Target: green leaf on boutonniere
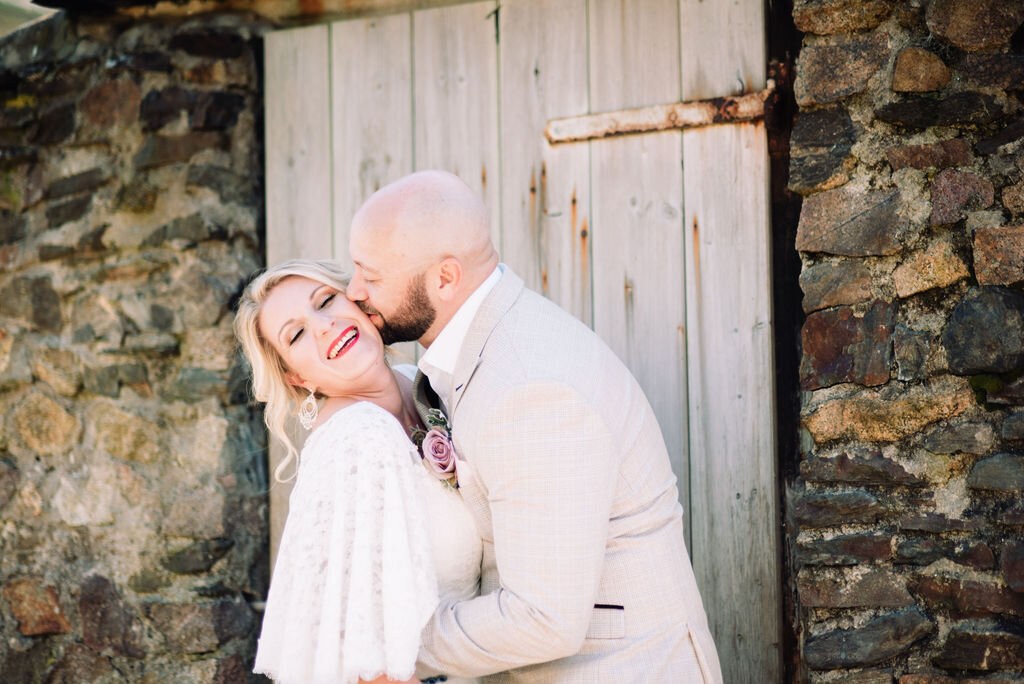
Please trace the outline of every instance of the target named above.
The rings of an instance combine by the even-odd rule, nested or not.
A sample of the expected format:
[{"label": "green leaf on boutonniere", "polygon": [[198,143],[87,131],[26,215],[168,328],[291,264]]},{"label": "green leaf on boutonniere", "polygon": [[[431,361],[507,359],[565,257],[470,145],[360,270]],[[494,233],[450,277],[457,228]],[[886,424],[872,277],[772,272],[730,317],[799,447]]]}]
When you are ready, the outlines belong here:
[{"label": "green leaf on boutonniere", "polygon": [[417,427],[409,427],[410,438],[416,447],[420,449],[424,438],[426,434],[426,431]]},{"label": "green leaf on boutonniere", "polygon": [[452,434],[446,417],[440,409],[429,409],[425,418],[428,430],[434,428],[442,430],[448,435]]}]

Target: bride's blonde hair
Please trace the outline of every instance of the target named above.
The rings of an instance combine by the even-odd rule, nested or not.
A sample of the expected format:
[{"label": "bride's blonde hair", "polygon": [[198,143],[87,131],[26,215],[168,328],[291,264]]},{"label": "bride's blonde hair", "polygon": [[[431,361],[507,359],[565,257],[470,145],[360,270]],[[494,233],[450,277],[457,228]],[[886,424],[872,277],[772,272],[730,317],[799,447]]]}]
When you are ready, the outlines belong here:
[{"label": "bride's blonde hair", "polygon": [[290,414],[294,414],[307,393],[305,389],[291,385],[286,378],[288,369],[278,353],[259,331],[259,316],[264,302],[275,287],[289,277],[304,277],[332,287],[344,292],[350,276],[334,262],[326,260],[292,259],[278,264],[257,275],[246,287],[239,301],[234,321],[235,334],[252,369],[252,387],[254,399],[265,404],[264,421],[270,433],[285,445],[288,454],[274,470],[274,478],[280,482],[285,482],[281,474],[299,453],[285,430],[285,421]]}]

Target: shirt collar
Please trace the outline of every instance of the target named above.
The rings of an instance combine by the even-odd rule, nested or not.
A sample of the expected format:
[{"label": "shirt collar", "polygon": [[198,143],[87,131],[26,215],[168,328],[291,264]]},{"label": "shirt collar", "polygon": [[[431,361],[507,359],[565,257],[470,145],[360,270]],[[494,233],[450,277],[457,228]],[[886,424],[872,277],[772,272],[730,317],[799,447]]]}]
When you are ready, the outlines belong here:
[{"label": "shirt collar", "polygon": [[[431,386],[447,406],[450,395],[450,383],[463,343],[476,314],[484,300],[500,279],[503,271],[500,263],[460,307],[419,360],[418,366],[431,381]],[[442,382],[439,373],[447,377],[447,382]]]}]

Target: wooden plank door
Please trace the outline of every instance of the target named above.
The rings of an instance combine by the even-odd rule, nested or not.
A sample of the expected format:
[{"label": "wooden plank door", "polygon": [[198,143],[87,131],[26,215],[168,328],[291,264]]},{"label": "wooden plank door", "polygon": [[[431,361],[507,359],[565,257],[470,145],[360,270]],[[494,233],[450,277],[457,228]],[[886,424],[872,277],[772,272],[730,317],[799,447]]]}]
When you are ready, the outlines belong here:
[{"label": "wooden plank door", "polygon": [[[347,263],[348,224],[355,209],[378,187],[415,169],[442,168],[455,172],[483,196],[491,212],[493,238],[504,260],[532,286],[593,327],[630,367],[649,397],[663,430],[678,480],[688,543],[727,681],[778,681],[780,612],[772,373],[766,139],[760,122],[551,145],[542,134],[549,119],[739,93],[764,87],[763,10],[758,0],[712,3],[699,0],[502,0],[487,0],[270,34],[267,45],[268,260],[325,251]],[[323,158],[297,165],[300,151],[327,155],[331,192],[315,207],[286,196],[325,165]],[[319,99],[308,112],[300,81],[323,83],[330,82],[327,116]],[[278,495],[271,515],[284,520]],[[408,361],[417,357],[415,345],[405,346]]]}]

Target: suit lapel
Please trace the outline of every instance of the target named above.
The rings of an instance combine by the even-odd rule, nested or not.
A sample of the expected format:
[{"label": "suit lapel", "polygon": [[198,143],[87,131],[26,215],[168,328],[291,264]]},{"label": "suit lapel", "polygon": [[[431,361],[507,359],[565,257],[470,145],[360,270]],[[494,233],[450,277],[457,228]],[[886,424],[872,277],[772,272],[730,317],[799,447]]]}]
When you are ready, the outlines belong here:
[{"label": "suit lapel", "polygon": [[453,377],[453,393],[449,408],[450,415],[454,415],[459,402],[480,361],[481,354],[487,341],[497,324],[518,298],[524,287],[524,283],[508,266],[504,266],[504,271],[501,278],[484,300],[477,312],[463,342]]},{"label": "suit lapel", "polygon": [[413,396],[416,410],[421,420],[426,427],[430,425],[427,419],[429,415],[429,411],[436,408],[442,410],[438,396],[431,387],[427,378],[421,370],[417,370],[413,383]]}]

